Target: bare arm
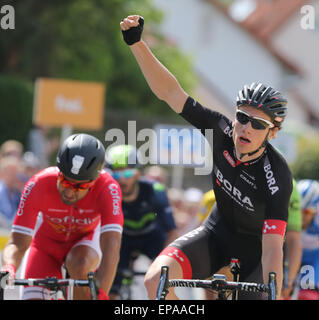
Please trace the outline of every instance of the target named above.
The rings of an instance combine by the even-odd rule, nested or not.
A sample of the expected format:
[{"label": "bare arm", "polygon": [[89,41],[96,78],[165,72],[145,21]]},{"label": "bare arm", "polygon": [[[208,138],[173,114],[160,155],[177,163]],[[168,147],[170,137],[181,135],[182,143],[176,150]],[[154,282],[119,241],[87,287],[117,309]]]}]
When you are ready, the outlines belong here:
[{"label": "bare arm", "polygon": [[[153,93],[161,100],[165,101],[175,112],[180,113],[188,97],[188,95],[181,87],[176,79],[164,65],[157,59],[143,40],[141,40],[130,46],[131,51],[136,59],[145,78]],[[133,15],[126,18],[120,23],[121,29],[124,31],[129,29],[138,25],[139,16]]]},{"label": "bare arm", "polygon": [[32,238],[31,236],[19,233],[13,232],[12,232],[10,236],[9,240],[3,251],[2,256],[2,264],[3,266],[9,264],[10,264],[14,265],[16,269],[18,269],[20,265],[24,255],[27,249],[29,248]]},{"label": "bare arm", "polygon": [[264,234],[262,242],[262,262],[264,283],[268,284],[268,277],[270,272],[275,272],[277,277],[277,297],[279,297],[281,293],[282,284],[283,278],[283,236],[276,234]]},{"label": "bare arm", "polygon": [[108,295],[115,276],[119,259],[119,255],[121,243],[121,235],[119,232],[115,232],[109,231],[111,232],[106,232],[102,233],[100,239],[100,243],[102,254],[102,260],[96,275],[97,282],[98,286],[104,290]]}]

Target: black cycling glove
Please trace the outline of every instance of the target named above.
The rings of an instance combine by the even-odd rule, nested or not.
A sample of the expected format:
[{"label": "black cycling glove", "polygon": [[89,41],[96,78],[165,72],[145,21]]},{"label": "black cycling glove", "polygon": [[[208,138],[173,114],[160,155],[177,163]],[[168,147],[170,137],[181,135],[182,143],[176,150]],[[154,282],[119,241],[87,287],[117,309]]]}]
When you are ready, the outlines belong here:
[{"label": "black cycling glove", "polygon": [[137,42],[140,41],[143,30],[144,21],[143,17],[140,17],[138,21],[139,23],[139,25],[135,27],[132,27],[128,30],[124,31],[122,30],[123,37],[125,42],[129,45],[132,45]]}]

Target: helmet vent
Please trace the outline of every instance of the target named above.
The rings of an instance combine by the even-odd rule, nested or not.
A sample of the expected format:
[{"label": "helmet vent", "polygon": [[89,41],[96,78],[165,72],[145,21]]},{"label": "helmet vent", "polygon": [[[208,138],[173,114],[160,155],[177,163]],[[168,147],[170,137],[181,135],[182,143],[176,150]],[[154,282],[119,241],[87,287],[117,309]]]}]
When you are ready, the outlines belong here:
[{"label": "helmet vent", "polygon": [[270,109],[278,109],[276,108],[283,106],[281,104],[277,104],[275,105],[269,106]]},{"label": "helmet vent", "polygon": [[68,162],[69,160],[69,151],[70,151],[68,147],[66,150],[66,158]]},{"label": "helmet vent", "polygon": [[96,157],[93,157],[86,168],[87,169],[89,169],[93,163],[95,161]]}]

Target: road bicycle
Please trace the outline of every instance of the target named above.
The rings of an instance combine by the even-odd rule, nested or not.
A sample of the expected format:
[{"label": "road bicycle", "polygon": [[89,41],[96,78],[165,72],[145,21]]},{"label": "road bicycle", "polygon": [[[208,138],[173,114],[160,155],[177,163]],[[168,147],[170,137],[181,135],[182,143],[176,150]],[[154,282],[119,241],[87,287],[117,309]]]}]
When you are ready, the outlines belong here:
[{"label": "road bicycle", "polygon": [[217,291],[218,293],[218,300],[228,300],[229,296],[227,294],[229,291],[232,295],[232,300],[238,300],[238,294],[240,291],[245,292],[266,293],[268,296],[268,300],[276,300],[277,291],[276,280],[276,273],[272,272],[269,273],[269,284],[267,285],[262,283],[244,282],[239,282],[239,264],[237,261],[234,265],[230,267],[236,281],[227,281],[226,276],[221,274],[214,274],[210,280],[192,279],[169,279],[168,275],[169,273],[169,266],[162,266],[160,279],[156,295],[156,300],[165,300],[166,296],[168,293],[168,288],[175,287],[202,288]]},{"label": "road bicycle", "polygon": [[0,272],[0,279],[1,283],[0,290],[0,300],[4,300],[4,292],[7,286],[38,286],[43,287],[49,290],[50,300],[73,300],[73,291],[74,287],[89,287],[90,291],[90,296],[91,300],[97,300],[97,287],[95,281],[95,276],[94,272],[89,272],[87,280],[65,279],[58,279],[55,277],[48,277],[41,279],[16,279],[8,280],[9,272]]}]

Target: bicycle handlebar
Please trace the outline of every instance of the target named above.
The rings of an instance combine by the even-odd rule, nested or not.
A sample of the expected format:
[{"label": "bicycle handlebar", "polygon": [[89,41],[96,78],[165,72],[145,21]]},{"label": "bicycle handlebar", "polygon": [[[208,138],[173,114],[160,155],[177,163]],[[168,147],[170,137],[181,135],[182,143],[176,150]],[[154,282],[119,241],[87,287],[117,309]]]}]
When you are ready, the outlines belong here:
[{"label": "bicycle handlebar", "polygon": [[168,273],[169,267],[167,266],[162,266],[161,269],[161,274],[159,284],[156,295],[156,300],[165,300],[165,298],[168,293],[169,282],[168,277]]},{"label": "bicycle handlebar", "polygon": [[223,291],[230,290],[235,291],[258,292],[263,292],[268,293],[268,300],[276,300],[276,273],[269,273],[269,285],[262,284],[257,283],[243,282],[237,282],[227,281],[225,276],[216,274],[213,276],[212,280],[203,280],[195,279],[191,280],[187,279],[174,279],[168,280],[168,266],[163,266],[161,270],[161,275],[157,292],[156,296],[156,300],[164,300],[168,292],[168,287],[183,287],[200,288],[211,289],[219,291]]},{"label": "bicycle handlebar", "polygon": [[98,290],[96,283],[96,280],[94,272],[89,272],[88,275],[88,285],[90,289],[91,300],[97,300]]},{"label": "bicycle handlebar", "polygon": [[[84,286],[88,286],[90,289],[91,299],[96,301],[97,297],[97,287],[95,281],[95,276],[94,272],[88,272],[88,280],[63,279],[58,279],[55,277],[48,277],[41,279],[31,279],[33,278],[25,279],[16,279],[10,280],[10,285],[17,286],[39,286],[44,287],[50,290],[58,290],[63,287],[70,286],[80,287]],[[0,280],[9,274],[7,272],[0,272]],[[3,288],[1,285],[0,292],[0,300],[3,300]]]},{"label": "bicycle handlebar", "polygon": [[54,290],[55,289],[59,289],[60,287],[69,286],[89,286],[89,281],[87,280],[62,279],[58,279],[54,277],[47,277],[49,278],[41,279],[15,279],[11,281],[11,284],[14,285],[35,286],[42,286],[46,288]]}]

